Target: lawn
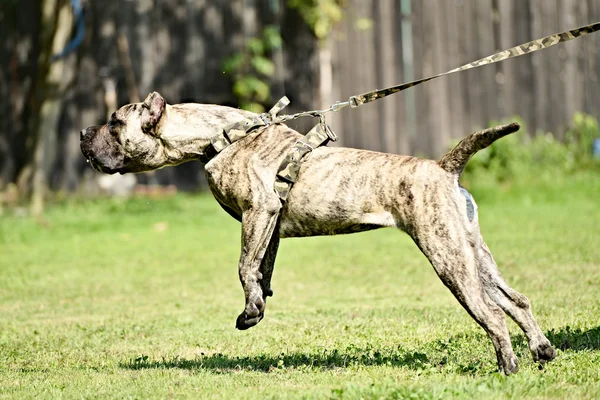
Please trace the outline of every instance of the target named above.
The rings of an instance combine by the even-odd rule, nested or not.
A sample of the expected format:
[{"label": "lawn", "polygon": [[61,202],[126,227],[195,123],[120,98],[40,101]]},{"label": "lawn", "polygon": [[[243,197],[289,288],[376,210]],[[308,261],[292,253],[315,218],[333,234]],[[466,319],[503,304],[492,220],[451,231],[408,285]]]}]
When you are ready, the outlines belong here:
[{"label": "lawn", "polygon": [[238,280],[239,224],[225,213],[209,195],[182,195],[159,199],[68,201],[52,205],[42,221],[9,213],[0,218],[0,398],[350,398],[600,398],[600,177],[585,176],[550,187],[475,190],[483,233],[507,282],[530,298],[536,318],[557,350],[557,359],[542,370],[532,362],[523,335],[512,321],[508,322],[521,370],[509,378],[497,373],[492,343],[441,283],[428,263],[405,233],[388,229],[346,236],[283,240],[273,279],[274,297],[268,301],[265,319],[256,327],[242,333],[234,328],[235,320],[245,301]]}]

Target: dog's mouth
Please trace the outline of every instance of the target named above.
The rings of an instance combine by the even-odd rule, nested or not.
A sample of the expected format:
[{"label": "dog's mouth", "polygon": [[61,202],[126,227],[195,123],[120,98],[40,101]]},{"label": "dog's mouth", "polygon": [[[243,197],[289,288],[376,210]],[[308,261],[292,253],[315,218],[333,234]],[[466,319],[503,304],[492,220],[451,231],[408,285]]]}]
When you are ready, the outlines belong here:
[{"label": "dog's mouth", "polygon": [[119,169],[115,169],[104,166],[102,162],[98,159],[95,156],[89,145],[85,145],[82,141],[81,151],[85,158],[87,163],[96,171],[109,174],[113,174],[117,172],[120,172]]},{"label": "dog's mouth", "polygon": [[125,173],[122,168],[115,168],[117,169],[107,168],[102,166],[92,157],[86,160],[87,164],[88,162],[92,168],[97,171],[108,174],[113,174],[118,173],[122,175]]},{"label": "dog's mouth", "polygon": [[86,162],[89,163],[92,168],[97,171],[101,172],[101,168],[99,166],[94,160],[95,159],[86,158]]},{"label": "dog's mouth", "polygon": [[[118,173],[123,174],[127,172],[125,167],[126,167],[124,162],[119,162],[118,160],[114,160],[110,157],[103,157],[101,154],[99,158],[95,153],[85,146],[83,146],[82,151],[87,163],[96,171],[108,174],[113,174]],[[107,159],[103,163],[102,159]]]}]

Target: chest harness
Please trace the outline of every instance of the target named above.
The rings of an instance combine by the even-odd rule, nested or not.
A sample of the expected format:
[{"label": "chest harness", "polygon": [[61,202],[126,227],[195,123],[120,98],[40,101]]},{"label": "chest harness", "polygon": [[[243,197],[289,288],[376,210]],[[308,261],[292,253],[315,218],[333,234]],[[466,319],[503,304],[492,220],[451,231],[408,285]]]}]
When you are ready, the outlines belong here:
[{"label": "chest harness", "polygon": [[522,44],[440,74],[383,89],[378,89],[358,95],[352,96],[345,102],[337,102],[327,109],[308,111],[295,114],[278,116],[277,114],[289,104],[288,98],[283,96],[269,112],[246,118],[225,127],[220,135],[213,139],[206,150],[202,161],[207,162],[228,146],[245,137],[256,130],[302,117],[319,117],[319,122],[301,140],[297,140],[278,168],[274,185],[274,189],[282,202],[286,200],[298,176],[304,156],[308,154],[318,147],[325,145],[330,141],[336,141],[337,137],[325,122],[324,114],[331,111],[335,112],[347,106],[354,108],[431,80],[451,74],[513,58],[548,48],[560,43],[572,40],[600,30],[600,21],[582,27],[548,36]]}]

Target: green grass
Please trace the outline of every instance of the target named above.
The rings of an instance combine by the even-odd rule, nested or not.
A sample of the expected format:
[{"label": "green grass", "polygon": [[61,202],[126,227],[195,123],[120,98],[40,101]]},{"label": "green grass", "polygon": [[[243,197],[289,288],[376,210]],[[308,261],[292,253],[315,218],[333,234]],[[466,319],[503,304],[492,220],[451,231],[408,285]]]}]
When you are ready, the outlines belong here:
[{"label": "green grass", "polygon": [[520,187],[473,190],[478,201],[483,234],[509,284],[531,298],[536,318],[558,350],[557,359],[541,370],[532,362],[521,331],[510,321],[509,327],[522,370],[510,378],[498,374],[491,342],[444,287],[411,240],[400,231],[384,230],[346,236],[283,240],[273,280],[274,297],[268,302],[265,320],[252,330],[241,332],[234,329],[235,317],[242,311],[244,301],[236,270],[240,239],[238,223],[225,214],[209,195],[153,199],[74,201],[53,205],[43,221],[9,215],[0,218],[0,398],[313,398],[600,398],[600,178],[592,175],[564,181],[557,187]]}]

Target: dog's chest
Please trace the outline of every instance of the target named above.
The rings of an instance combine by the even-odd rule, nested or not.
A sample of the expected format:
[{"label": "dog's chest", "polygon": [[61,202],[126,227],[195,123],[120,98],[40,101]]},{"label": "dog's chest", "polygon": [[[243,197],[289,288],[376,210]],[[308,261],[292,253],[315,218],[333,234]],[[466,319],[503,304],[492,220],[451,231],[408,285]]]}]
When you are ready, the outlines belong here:
[{"label": "dog's chest", "polygon": [[206,165],[205,171],[210,190],[217,201],[225,211],[238,220],[241,220],[242,210],[240,199],[239,192],[243,190],[243,180],[239,178],[240,172],[233,163],[228,164],[214,160]]}]

